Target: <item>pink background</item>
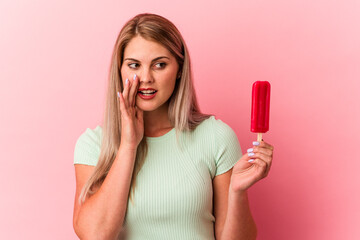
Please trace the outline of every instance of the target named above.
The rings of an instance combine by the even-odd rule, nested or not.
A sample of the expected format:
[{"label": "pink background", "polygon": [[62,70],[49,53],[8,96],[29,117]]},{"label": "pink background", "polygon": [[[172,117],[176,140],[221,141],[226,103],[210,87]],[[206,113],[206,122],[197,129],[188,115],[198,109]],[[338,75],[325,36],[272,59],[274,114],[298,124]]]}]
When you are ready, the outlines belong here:
[{"label": "pink background", "polygon": [[0,202],[0,239],[77,239],[72,227],[72,220],[75,186],[73,159],[75,141],[87,127],[93,128],[100,123],[105,99],[105,87],[112,48],[118,33],[126,20],[139,13],[148,12],[160,14],[172,20],[182,33],[188,45],[193,63],[196,89],[202,111],[214,114],[233,128],[239,139],[244,152],[257,137],[250,130],[251,84],[257,80],[266,80],[272,83],[270,122],[270,131],[264,135],[264,140],[275,146],[273,165],[269,176],[257,183],[249,190],[250,204],[259,232],[259,239],[293,240],[316,239],[360,239],[359,221],[360,215],[359,169],[360,77],[359,63],[360,57],[360,3],[355,0],[340,1],[288,0],[266,1],[168,1],[162,0],[144,1],[8,1],[0,1],[0,121],[2,127],[0,140],[1,156],[0,180],[2,187]]}]

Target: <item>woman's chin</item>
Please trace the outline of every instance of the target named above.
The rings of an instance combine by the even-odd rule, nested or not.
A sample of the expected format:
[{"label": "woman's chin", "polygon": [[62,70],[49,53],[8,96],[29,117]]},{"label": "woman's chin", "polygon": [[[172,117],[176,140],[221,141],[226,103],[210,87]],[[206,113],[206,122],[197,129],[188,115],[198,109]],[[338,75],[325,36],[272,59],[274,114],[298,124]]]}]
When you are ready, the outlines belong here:
[{"label": "woman's chin", "polygon": [[139,101],[137,98],[135,105],[141,110],[147,112],[151,112],[156,110],[161,111],[159,110],[163,110],[163,108],[168,108],[168,103],[166,102],[162,104],[156,101],[154,101],[152,102],[140,99]]},{"label": "woman's chin", "polygon": [[154,111],[155,110],[154,107],[150,106],[146,106],[146,103],[145,105],[143,104],[138,104],[140,105],[136,104],[137,108],[140,110],[148,112],[150,111]]}]

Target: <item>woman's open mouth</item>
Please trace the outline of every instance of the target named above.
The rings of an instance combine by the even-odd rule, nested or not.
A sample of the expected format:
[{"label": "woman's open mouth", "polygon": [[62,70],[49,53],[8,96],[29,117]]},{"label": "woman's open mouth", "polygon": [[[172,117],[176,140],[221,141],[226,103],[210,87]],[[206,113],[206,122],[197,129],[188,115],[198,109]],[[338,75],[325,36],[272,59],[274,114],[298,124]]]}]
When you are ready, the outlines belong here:
[{"label": "woman's open mouth", "polygon": [[138,91],[139,98],[140,96],[143,99],[148,100],[154,98],[157,92],[157,90],[141,90],[143,91]]}]

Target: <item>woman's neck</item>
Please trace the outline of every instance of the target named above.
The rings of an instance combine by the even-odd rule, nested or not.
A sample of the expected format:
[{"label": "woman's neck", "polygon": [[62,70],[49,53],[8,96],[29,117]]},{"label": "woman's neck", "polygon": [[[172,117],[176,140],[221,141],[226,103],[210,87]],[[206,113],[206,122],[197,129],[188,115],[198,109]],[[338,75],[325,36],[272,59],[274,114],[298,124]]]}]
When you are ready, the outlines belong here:
[{"label": "woman's neck", "polygon": [[169,131],[173,128],[168,117],[168,104],[164,104],[164,105],[157,109],[153,111],[144,111],[143,115],[144,119],[144,126],[145,136],[154,136],[158,135],[160,136]]}]

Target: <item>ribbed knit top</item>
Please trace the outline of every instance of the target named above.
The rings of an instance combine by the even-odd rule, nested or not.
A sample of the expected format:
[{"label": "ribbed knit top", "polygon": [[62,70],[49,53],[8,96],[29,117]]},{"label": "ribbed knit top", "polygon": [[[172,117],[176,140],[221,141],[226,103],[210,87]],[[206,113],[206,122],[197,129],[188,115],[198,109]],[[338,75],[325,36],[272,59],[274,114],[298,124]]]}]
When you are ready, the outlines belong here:
[{"label": "ribbed knit top", "polygon": [[[137,176],[133,206],[129,199],[125,222],[129,240],[170,240],[188,240],[208,240],[215,239],[214,232],[215,217],[213,213],[213,194],[212,181],[214,177],[230,170],[242,155],[240,145],[236,134],[227,124],[212,116],[205,120],[193,131],[187,135],[183,135],[178,139],[181,146],[177,144],[175,128],[160,137],[147,137],[148,151],[144,164]],[[81,134],[76,143],[74,154],[74,164],[96,165],[99,157],[102,132],[102,128],[98,126],[94,129],[88,128]]]}]

